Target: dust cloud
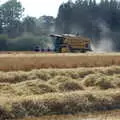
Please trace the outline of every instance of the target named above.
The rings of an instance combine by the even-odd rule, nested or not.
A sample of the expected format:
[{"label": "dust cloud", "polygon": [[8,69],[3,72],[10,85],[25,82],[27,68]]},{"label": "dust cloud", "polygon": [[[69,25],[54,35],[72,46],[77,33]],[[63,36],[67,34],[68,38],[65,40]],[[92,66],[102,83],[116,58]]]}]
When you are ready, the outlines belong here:
[{"label": "dust cloud", "polygon": [[110,29],[106,23],[104,22],[100,23],[99,22],[98,26],[101,32],[100,33],[100,39],[98,43],[96,44],[98,45],[95,45],[91,44],[91,47],[94,52],[113,52],[115,50],[115,46],[112,39],[111,34],[112,33]]}]

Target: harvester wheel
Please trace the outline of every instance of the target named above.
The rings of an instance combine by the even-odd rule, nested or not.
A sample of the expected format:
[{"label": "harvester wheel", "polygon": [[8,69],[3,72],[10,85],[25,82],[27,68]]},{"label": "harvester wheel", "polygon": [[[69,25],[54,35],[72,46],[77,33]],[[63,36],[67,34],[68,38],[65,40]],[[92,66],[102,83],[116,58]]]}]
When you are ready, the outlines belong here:
[{"label": "harvester wheel", "polygon": [[87,51],[83,49],[83,50],[80,51],[83,53],[85,53]]},{"label": "harvester wheel", "polygon": [[61,48],[61,50],[62,53],[66,53],[70,52],[70,49],[68,47],[65,47]]}]

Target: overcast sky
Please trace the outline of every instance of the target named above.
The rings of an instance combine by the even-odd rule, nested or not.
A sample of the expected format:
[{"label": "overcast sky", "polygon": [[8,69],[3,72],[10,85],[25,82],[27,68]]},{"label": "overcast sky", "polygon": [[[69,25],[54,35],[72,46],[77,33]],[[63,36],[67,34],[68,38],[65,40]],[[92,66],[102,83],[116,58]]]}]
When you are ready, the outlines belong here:
[{"label": "overcast sky", "polygon": [[[63,2],[67,2],[69,0],[17,0],[20,1],[25,9],[25,15],[29,15],[35,17],[39,17],[43,15],[50,15],[56,17],[58,12],[58,9],[61,3],[62,4]],[[9,0],[0,0],[0,2],[1,4]],[[76,0],[71,0],[74,1]]]},{"label": "overcast sky", "polygon": [[50,15],[56,17],[57,15],[58,9],[60,4],[69,0],[18,0],[21,1],[22,4],[25,9],[25,14],[28,15],[32,16],[39,17],[43,15]]}]

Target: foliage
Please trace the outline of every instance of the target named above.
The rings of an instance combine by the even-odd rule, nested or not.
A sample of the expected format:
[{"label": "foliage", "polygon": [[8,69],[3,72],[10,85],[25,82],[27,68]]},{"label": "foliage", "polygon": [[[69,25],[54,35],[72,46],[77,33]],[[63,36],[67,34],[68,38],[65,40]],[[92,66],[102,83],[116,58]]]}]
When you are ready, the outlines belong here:
[{"label": "foliage", "polygon": [[[50,37],[42,35],[43,36],[36,36],[31,33],[25,33],[20,36],[15,38],[8,38],[8,36],[4,34],[1,34],[0,37],[0,50],[5,51],[9,50],[10,52],[10,50],[21,51],[28,51],[32,50],[31,51],[35,49],[33,48],[37,45],[38,45],[42,48],[48,48],[50,43],[51,45],[53,44],[50,38]],[[46,44],[47,43],[49,44]]]},{"label": "foliage", "polygon": [[24,10],[22,7],[21,3],[19,2],[16,1],[18,0],[9,0],[9,1],[5,3],[0,6],[0,15],[1,13],[0,18],[3,30],[3,33],[5,33],[9,35],[10,36],[14,36],[15,33],[14,32],[19,30],[20,24],[20,20],[22,16],[22,14]]},{"label": "foliage", "polygon": [[[48,43],[52,41],[45,36],[47,36],[52,33],[65,34],[73,33],[74,34],[80,34],[81,36],[85,36],[91,39],[93,45],[97,48],[99,44],[100,44],[102,40],[107,40],[112,43],[113,47],[114,48],[109,47],[113,50],[120,50],[120,45],[119,47],[120,41],[119,42],[120,32],[120,5],[119,1],[113,0],[107,1],[109,0],[101,0],[99,3],[94,0],[76,0],[74,3],[70,0],[67,2],[60,5],[57,17],[56,20],[54,17],[45,15],[38,18],[33,17],[29,16],[23,17],[24,8],[23,8],[21,3],[16,0],[10,0],[0,5],[0,34],[4,34],[8,35],[8,40],[9,46],[3,45],[7,42],[2,43],[4,50],[32,50],[32,48],[37,44],[41,46],[39,47],[44,47],[45,49],[47,45],[46,44],[46,38]],[[22,35],[26,33],[29,33],[30,37],[24,38]],[[27,44],[29,40],[29,44],[27,46]],[[13,39],[15,40],[10,40]]]},{"label": "foliage", "polygon": [[3,34],[1,35],[0,36],[0,50],[5,50],[7,48],[8,36]]},{"label": "foliage", "polygon": [[[48,45],[49,44],[51,44],[51,40],[47,37],[50,31],[54,29],[53,25],[54,23],[54,18],[50,16],[43,16],[38,19],[30,16],[23,17],[24,8],[23,8],[21,3],[16,0],[10,0],[0,5],[0,50],[33,50],[36,45],[38,45],[42,48],[48,48]],[[5,35],[9,37],[4,37]],[[47,44],[45,43],[49,43]]]},{"label": "foliage", "polygon": [[120,48],[118,44],[119,44],[120,21],[120,5],[119,1],[113,0],[107,1],[109,0],[102,0],[98,3],[96,3],[96,0],[76,0],[75,4],[71,1],[66,2],[68,3],[63,3],[59,8],[58,17],[57,15],[56,22],[56,31],[59,33],[71,33],[78,34],[89,37],[91,39],[92,39],[93,44],[95,45],[101,40],[105,39],[109,39],[110,42],[111,38],[114,44],[115,42],[115,49],[119,49]]}]

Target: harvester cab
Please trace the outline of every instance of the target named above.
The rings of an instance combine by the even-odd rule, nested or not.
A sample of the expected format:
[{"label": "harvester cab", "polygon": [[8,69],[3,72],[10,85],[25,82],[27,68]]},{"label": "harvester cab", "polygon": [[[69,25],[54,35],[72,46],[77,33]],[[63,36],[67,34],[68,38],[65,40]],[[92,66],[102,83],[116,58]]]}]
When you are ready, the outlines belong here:
[{"label": "harvester cab", "polygon": [[70,35],[66,34],[60,35],[53,34],[49,36],[53,37],[51,38],[55,38],[54,39],[55,52],[63,53],[68,52],[84,52],[91,51],[90,42],[90,40],[86,38],[74,35]]}]

